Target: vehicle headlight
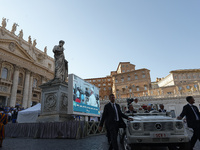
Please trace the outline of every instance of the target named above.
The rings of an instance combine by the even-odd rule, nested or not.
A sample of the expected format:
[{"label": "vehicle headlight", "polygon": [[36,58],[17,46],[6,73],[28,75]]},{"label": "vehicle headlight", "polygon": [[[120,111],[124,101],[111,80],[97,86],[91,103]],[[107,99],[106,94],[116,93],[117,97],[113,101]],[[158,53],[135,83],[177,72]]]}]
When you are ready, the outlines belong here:
[{"label": "vehicle headlight", "polygon": [[139,130],[140,128],[140,123],[134,123],[132,124],[133,126],[134,131],[135,130]]},{"label": "vehicle headlight", "polygon": [[176,126],[177,129],[182,129],[183,127],[183,123],[181,122],[176,122],[175,126]]}]

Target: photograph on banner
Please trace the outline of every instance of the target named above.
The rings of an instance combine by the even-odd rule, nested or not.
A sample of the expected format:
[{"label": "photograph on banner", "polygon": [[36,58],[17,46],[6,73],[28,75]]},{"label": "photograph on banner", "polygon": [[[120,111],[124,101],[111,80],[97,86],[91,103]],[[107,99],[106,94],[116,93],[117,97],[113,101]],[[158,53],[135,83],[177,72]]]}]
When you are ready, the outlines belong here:
[{"label": "photograph on banner", "polygon": [[99,115],[100,114],[100,110],[99,93],[99,88],[91,84],[86,81],[75,75],[73,75],[73,111],[78,112],[88,113],[95,114]]}]

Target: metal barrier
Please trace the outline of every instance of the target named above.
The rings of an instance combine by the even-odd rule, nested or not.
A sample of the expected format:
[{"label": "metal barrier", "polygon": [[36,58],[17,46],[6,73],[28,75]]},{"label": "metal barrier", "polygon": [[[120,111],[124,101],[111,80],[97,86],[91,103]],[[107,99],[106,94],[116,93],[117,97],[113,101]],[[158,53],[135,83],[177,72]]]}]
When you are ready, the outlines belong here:
[{"label": "metal barrier", "polygon": [[77,131],[76,139],[83,138],[89,136],[96,135],[105,134],[106,130],[104,126],[103,127],[101,131],[98,130],[100,122],[88,121],[89,122],[85,122],[83,128],[80,123],[79,126],[79,127]]}]

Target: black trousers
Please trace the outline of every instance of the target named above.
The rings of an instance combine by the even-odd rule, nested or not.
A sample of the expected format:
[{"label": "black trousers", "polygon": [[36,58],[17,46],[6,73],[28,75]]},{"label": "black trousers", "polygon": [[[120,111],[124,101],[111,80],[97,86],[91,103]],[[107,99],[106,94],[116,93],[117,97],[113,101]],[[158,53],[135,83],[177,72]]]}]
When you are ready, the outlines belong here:
[{"label": "black trousers", "polygon": [[197,121],[192,129],[193,129],[193,135],[191,139],[191,147],[193,148],[194,147],[197,140],[198,138],[200,142],[200,121]]},{"label": "black trousers", "polygon": [[105,125],[107,133],[106,131],[106,133],[107,138],[108,140],[109,145],[111,141],[110,133],[107,125]]},{"label": "black trousers", "polygon": [[117,139],[119,128],[119,122],[116,121],[113,125],[108,127],[109,133],[110,133],[111,143],[109,149],[110,150],[114,149],[115,150],[119,150],[118,145]]}]

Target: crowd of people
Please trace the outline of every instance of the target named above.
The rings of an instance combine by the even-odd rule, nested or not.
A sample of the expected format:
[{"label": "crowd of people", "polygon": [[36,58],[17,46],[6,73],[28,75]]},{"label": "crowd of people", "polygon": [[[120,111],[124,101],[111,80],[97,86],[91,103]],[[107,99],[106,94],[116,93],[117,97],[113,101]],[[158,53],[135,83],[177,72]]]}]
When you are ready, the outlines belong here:
[{"label": "crowd of people", "polygon": [[19,111],[24,110],[24,108],[19,106],[14,107],[6,106],[4,107],[0,107],[0,147],[2,147],[3,141],[4,137],[5,139],[5,134],[4,125],[5,125],[9,122],[16,123],[17,117]]},{"label": "crowd of people", "polygon": [[6,116],[7,116],[8,122],[16,123],[17,117],[19,111],[24,110],[24,108],[19,106],[12,107],[8,106],[6,106],[2,108]]},{"label": "crowd of people", "polygon": [[159,108],[161,109],[155,108],[156,106],[151,105],[153,104],[144,105],[146,104],[140,104],[138,103],[138,99],[136,98],[128,102],[128,108],[127,112],[125,109],[125,113],[149,113],[154,111],[155,112],[166,112],[166,109],[164,109],[164,105],[163,104],[159,104]]}]

